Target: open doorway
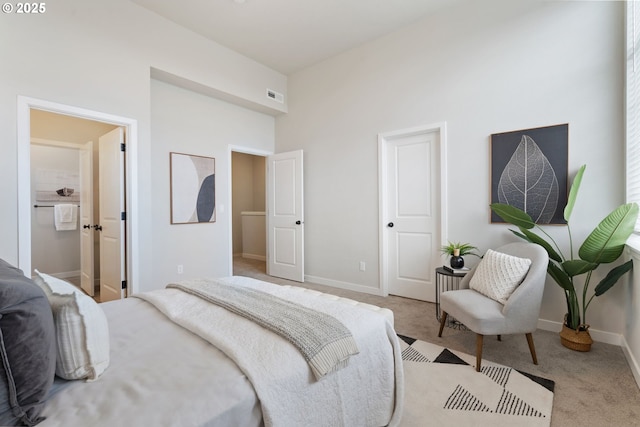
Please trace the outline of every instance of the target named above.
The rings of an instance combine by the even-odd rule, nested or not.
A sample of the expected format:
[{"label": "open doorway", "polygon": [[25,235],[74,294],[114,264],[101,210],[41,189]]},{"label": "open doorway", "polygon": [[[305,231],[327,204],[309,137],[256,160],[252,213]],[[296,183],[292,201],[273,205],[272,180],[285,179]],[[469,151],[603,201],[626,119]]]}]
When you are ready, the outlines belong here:
[{"label": "open doorway", "polygon": [[233,274],[242,276],[247,264],[254,270],[266,273],[267,238],[266,227],[266,160],[265,156],[235,151],[231,151],[232,180],[232,238]]},{"label": "open doorway", "polygon": [[[229,228],[232,232],[229,239],[230,261],[229,271],[237,275],[233,259],[249,259],[241,257],[242,253],[247,253],[241,243],[234,246],[234,234],[235,232],[239,243],[242,237],[242,214],[244,206],[235,206],[238,199],[250,199],[249,209],[257,210],[264,206],[266,232],[259,231],[250,233],[259,236],[264,236],[266,241],[266,260],[264,270],[267,275],[304,283],[304,217],[303,154],[302,150],[273,154],[251,151],[229,146],[229,162],[231,166],[229,176],[230,187],[229,191],[232,196],[232,213],[229,217]],[[259,173],[252,168],[251,173],[241,174],[242,167],[238,165],[234,166],[233,157],[237,152],[259,157]],[[247,191],[246,195],[234,194],[234,188],[239,191]],[[256,160],[252,157],[248,157],[252,162]]]},{"label": "open doorway", "polygon": [[[138,204],[137,199],[137,120],[37,99],[18,96],[17,127],[18,163],[18,267],[28,274],[32,274],[32,219],[35,210],[32,195],[31,150],[32,146],[31,113],[36,110],[76,118],[91,120],[115,127],[108,135],[117,134],[121,136],[120,143],[114,143],[113,139],[109,139],[110,156],[101,156],[106,159],[112,159],[117,156],[122,160],[117,163],[110,160],[109,164],[118,163],[118,173],[106,179],[99,180],[110,184],[108,188],[119,184],[118,191],[101,191],[118,194],[119,199],[117,217],[110,211],[110,218],[100,218],[100,221],[115,220],[122,236],[121,250],[118,256],[120,263],[117,270],[109,269],[110,275],[101,274],[101,292],[103,284],[108,282],[117,292],[113,297],[118,298],[138,291],[138,266],[139,261],[137,223]],[[126,132],[127,137],[126,152],[131,162],[124,164],[124,136]],[[102,146],[102,138],[98,138],[98,145]],[[102,170],[114,168],[99,167]],[[41,241],[33,244],[42,245]],[[108,204],[101,201],[102,206]],[[64,140],[69,138],[59,137]],[[107,205],[113,206],[114,202]],[[124,180],[127,176],[126,185]]]},{"label": "open doorway", "polygon": [[[96,238],[100,221],[100,138],[119,127],[112,124],[35,109],[30,109],[31,148],[30,153],[31,187],[31,204],[33,208],[31,220],[31,258],[32,268],[66,280],[81,288],[100,303],[100,238]],[[72,208],[69,213],[72,220],[64,224],[57,221],[57,209],[62,206]]]}]

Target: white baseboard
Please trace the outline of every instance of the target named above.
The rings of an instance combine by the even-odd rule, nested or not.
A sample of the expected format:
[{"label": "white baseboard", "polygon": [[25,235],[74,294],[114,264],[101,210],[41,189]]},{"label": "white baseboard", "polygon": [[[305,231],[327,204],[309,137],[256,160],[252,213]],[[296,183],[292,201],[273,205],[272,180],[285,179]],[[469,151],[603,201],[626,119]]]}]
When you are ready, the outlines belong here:
[{"label": "white baseboard", "polygon": [[621,345],[623,352],[637,384],[640,388],[640,367],[631,350],[623,334],[621,339],[622,341]]},{"label": "white baseboard", "polygon": [[305,280],[317,284],[324,285],[342,289],[370,294],[380,296],[384,296],[379,288],[373,288],[361,285],[329,279],[324,278],[316,276],[309,275],[305,275]]},{"label": "white baseboard", "polygon": [[242,253],[242,258],[253,259],[255,260],[266,261],[266,256],[264,255],[258,255],[254,254]]},{"label": "white baseboard", "polygon": [[56,277],[62,279],[64,279],[72,277],[77,277],[81,275],[81,270],[76,270],[78,271],[73,271],[54,273],[50,274],[51,276]]},{"label": "white baseboard", "polygon": [[538,319],[538,323],[537,325],[538,329],[539,329],[552,332],[560,332],[562,328],[562,324],[559,322],[555,322],[543,319]]},{"label": "white baseboard", "polygon": [[[591,337],[594,341],[599,342],[621,346],[624,337],[620,334],[598,330],[596,329],[590,328],[589,331]],[[538,319],[538,328],[544,330],[554,332],[560,332],[562,328],[562,323],[543,319]]]}]

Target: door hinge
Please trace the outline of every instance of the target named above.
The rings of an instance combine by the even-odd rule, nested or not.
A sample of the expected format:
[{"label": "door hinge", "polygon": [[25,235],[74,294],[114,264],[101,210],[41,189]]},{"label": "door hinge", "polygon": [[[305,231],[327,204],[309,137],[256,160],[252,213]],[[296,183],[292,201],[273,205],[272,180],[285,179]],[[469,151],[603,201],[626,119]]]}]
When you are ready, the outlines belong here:
[{"label": "door hinge", "polygon": [[122,152],[125,152],[126,151],[125,144],[123,143],[122,142],[120,148]]},{"label": "door hinge", "polygon": [[121,220],[126,221],[126,212],[121,212]]},{"label": "door hinge", "polygon": [[127,283],[126,281],[122,281],[122,289],[127,289]]}]

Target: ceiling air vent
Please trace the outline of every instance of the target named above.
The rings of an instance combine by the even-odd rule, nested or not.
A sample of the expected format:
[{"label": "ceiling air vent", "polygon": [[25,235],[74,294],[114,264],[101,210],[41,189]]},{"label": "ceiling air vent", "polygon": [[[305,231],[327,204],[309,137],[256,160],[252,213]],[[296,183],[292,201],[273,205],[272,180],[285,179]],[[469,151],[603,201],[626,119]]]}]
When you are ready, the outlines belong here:
[{"label": "ceiling air vent", "polygon": [[284,98],[283,94],[277,92],[270,89],[267,89],[267,97],[276,101],[280,103],[282,103],[284,102]]}]

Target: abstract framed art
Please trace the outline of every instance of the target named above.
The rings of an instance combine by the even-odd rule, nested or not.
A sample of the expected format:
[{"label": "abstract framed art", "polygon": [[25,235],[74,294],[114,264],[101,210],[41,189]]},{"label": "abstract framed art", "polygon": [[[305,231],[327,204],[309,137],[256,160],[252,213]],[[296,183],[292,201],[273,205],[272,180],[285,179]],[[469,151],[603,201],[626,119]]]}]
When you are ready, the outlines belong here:
[{"label": "abstract framed art", "polygon": [[170,190],[171,224],[207,223],[216,222],[215,197],[215,158],[180,153],[170,152]]},{"label": "abstract framed art", "polygon": [[[491,134],[491,203],[502,203],[514,206],[528,213],[537,224],[565,224],[564,211],[568,195],[567,183],[568,179],[568,123],[550,126],[501,133]],[[491,211],[491,223],[504,223],[501,218]]]}]

